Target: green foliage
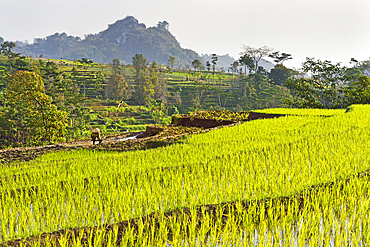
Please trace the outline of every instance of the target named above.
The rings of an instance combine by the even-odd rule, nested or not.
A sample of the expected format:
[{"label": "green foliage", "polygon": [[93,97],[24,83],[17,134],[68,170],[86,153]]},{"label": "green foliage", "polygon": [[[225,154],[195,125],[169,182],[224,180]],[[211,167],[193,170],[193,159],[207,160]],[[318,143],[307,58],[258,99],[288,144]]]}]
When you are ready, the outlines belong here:
[{"label": "green foliage", "polygon": [[168,62],[167,62],[171,70],[173,70],[174,66],[175,68],[176,62],[176,58],[173,56],[169,56]]},{"label": "green foliage", "polygon": [[210,71],[211,65],[209,61],[206,61],[206,67],[208,71]]},{"label": "green foliage", "polygon": [[276,85],[272,84],[268,79],[263,76],[259,74],[252,74],[242,79],[239,84],[239,89],[235,93],[235,97],[240,100],[238,103],[243,110],[259,109],[266,108],[281,107],[285,104],[283,102],[285,98],[290,98],[290,93],[286,88]]},{"label": "green foliage", "polygon": [[277,52],[274,52],[268,55],[269,57],[273,58],[275,63],[280,64],[282,65],[284,61],[292,59],[291,54],[283,53],[282,52],[281,56],[279,51],[275,51]]},{"label": "green foliage", "polygon": [[34,72],[18,71],[17,73],[6,77],[8,83],[6,90],[5,98],[7,106],[6,114],[11,121],[10,128],[15,130],[14,136],[23,133],[27,143],[35,144],[36,143],[50,141],[48,142],[64,140],[63,137],[66,131],[67,119],[67,113],[63,111],[58,110],[56,106],[51,104],[52,102],[51,98],[45,94],[44,84],[42,78]]},{"label": "green foliage", "polygon": [[170,116],[174,115],[179,114],[179,112],[176,106],[172,106],[168,108],[168,115]]},{"label": "green foliage", "polygon": [[283,86],[284,86],[285,83],[287,79],[293,75],[293,71],[292,70],[287,68],[281,64],[277,64],[268,74],[269,78],[278,85]]},{"label": "green foliage", "polygon": [[250,55],[246,54],[244,54],[244,55],[240,57],[239,62],[240,65],[245,66],[245,74],[247,74],[247,68],[249,73],[254,70],[255,66],[254,61]]},{"label": "green foliage", "polygon": [[345,93],[346,100],[348,104],[370,104],[370,79],[368,76],[360,75],[361,76],[357,76],[355,80],[353,81],[351,86],[348,86],[343,89],[344,95]]},{"label": "green foliage", "polygon": [[131,117],[132,118],[129,118],[126,120],[128,124],[132,125],[136,124],[137,120],[136,122],[135,118]]},{"label": "green foliage", "polygon": [[127,99],[129,94],[129,85],[124,76],[119,74],[114,73],[109,76],[109,77],[106,82],[105,93],[106,97],[109,98],[116,100]]},{"label": "green foliage", "polygon": [[160,70],[158,64],[154,61],[150,64],[149,69],[149,79],[153,88],[154,92],[153,97],[154,100],[159,100],[160,98],[163,102],[167,100],[168,93],[167,84],[164,77],[163,73]]},{"label": "green foliage", "polygon": [[15,59],[13,58],[19,57],[20,53],[15,53],[11,50],[16,47],[16,45],[15,43],[6,41],[1,44],[0,53],[0,55],[3,55],[8,57],[8,59]]},{"label": "green foliage", "polygon": [[169,56],[174,56],[190,64],[195,59],[199,59],[199,55],[195,52],[191,50],[182,48],[177,40],[169,31],[169,23],[165,21],[159,22],[157,26],[148,28],[133,17],[129,16],[124,19],[116,21],[114,24],[109,25],[108,29],[102,31],[96,34],[87,34],[84,39],[68,35],[65,33],[58,33],[42,38],[37,38],[33,44],[18,48],[17,51],[27,56],[38,57],[41,53],[46,58],[51,58],[58,59],[62,57],[66,59],[73,60],[77,58],[86,58],[101,63],[108,63],[116,57],[127,64],[131,62],[131,58],[136,54],[140,53],[145,55],[151,61],[158,61],[164,64],[167,62]]},{"label": "green foliage", "polygon": [[150,113],[150,114],[155,122],[156,124],[160,124],[162,120],[166,115],[165,112],[165,108],[163,104],[163,101],[159,99],[159,100],[152,101],[149,105]]},{"label": "green foliage", "polygon": [[240,121],[247,120],[249,115],[249,112],[239,112],[225,111],[213,110],[210,110],[206,111],[198,111],[191,113],[187,114],[177,115],[176,117],[188,118],[193,119],[204,119],[222,121],[224,120],[235,121],[235,122]]},{"label": "green foliage", "polygon": [[134,103],[139,104],[144,104],[148,105],[151,100],[153,95],[154,95],[154,85],[153,85],[151,80],[149,80],[148,75],[148,63],[146,58],[141,54],[136,54],[132,59],[132,63],[135,69],[135,89],[134,87],[135,94],[134,99]]},{"label": "green foliage", "polygon": [[200,71],[202,67],[202,66],[201,62],[197,59],[195,59],[191,64],[195,71],[196,72],[197,70]]},{"label": "green foliage", "polygon": [[310,77],[291,78],[287,80],[285,85],[293,92],[293,99],[287,99],[286,102],[289,106],[304,108],[338,108],[347,106],[343,102],[343,97],[341,89],[345,84],[349,82],[349,78],[346,74],[346,68],[341,66],[340,63],[334,64],[327,60],[323,61],[312,58],[307,58],[303,65],[303,69],[306,73],[308,72]]}]

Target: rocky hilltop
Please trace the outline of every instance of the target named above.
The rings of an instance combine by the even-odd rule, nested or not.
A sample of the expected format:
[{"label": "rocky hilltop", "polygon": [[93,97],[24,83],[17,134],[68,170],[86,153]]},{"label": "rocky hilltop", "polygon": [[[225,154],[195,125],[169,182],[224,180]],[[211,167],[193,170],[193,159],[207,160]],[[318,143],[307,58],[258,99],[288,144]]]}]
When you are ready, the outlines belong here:
[{"label": "rocky hilltop", "polygon": [[16,51],[28,56],[36,57],[42,55],[47,58],[63,58],[72,60],[76,59],[87,58],[100,63],[109,63],[115,58],[120,59],[123,63],[127,64],[131,63],[132,57],[136,54],[142,54],[150,61],[155,61],[162,64],[166,64],[170,56],[174,56],[183,64],[189,64],[195,59],[200,59],[199,55],[194,51],[182,48],[179,43],[169,30],[169,25],[166,21],[160,22],[154,27],[147,28],[145,24],[141,23],[131,15],[125,18],[109,25],[107,29],[97,34],[92,34],[86,35],[84,39],[77,37],[70,36],[64,33],[60,34],[56,33],[45,38],[41,38],[35,39],[33,44],[30,44],[17,48]]}]

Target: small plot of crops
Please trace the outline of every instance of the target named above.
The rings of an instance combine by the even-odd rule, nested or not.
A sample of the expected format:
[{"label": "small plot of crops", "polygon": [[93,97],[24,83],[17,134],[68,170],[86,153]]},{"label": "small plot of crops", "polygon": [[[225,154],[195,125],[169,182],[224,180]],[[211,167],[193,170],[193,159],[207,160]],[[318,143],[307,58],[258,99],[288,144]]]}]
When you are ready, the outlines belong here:
[{"label": "small plot of crops", "polygon": [[188,137],[182,143],[159,149],[116,153],[87,150],[49,154],[30,162],[3,166],[0,181],[1,211],[0,242],[58,231],[87,227],[91,231],[85,234],[80,231],[67,232],[61,237],[54,239],[50,237],[49,242],[59,241],[62,246],[76,246],[77,242],[102,241],[108,245],[162,246],[167,243],[173,246],[196,245],[209,246],[233,244],[237,246],[252,245],[294,245],[294,240],[300,246],[304,241],[312,246],[327,245],[332,242],[369,245],[368,199],[368,179],[352,176],[370,170],[370,106],[353,106],[351,111],[338,113],[334,111],[331,117],[318,117],[319,114],[299,114],[272,119],[257,120]]},{"label": "small plot of crops", "polygon": [[177,115],[177,117],[195,119],[206,119],[211,120],[209,119],[220,121],[227,120],[234,121],[238,121],[247,120],[248,118],[249,113],[247,112],[240,112],[226,111],[214,110],[211,110],[207,111],[199,111],[187,114]]}]

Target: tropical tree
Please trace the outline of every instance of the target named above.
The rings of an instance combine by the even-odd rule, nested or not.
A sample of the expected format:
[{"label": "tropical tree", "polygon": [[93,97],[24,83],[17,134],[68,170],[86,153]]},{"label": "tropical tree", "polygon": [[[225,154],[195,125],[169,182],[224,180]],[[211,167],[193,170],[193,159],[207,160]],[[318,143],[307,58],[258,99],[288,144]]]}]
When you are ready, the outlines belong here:
[{"label": "tropical tree", "polygon": [[121,100],[124,98],[128,98],[129,89],[129,85],[124,76],[120,74],[118,74],[112,73],[108,78],[106,83],[105,94],[106,92],[106,97],[109,98],[116,100]]},{"label": "tropical tree", "polygon": [[18,142],[21,131],[26,138],[25,143],[38,143],[48,141],[48,142],[64,140],[64,135],[66,131],[67,123],[67,113],[64,111],[58,110],[56,106],[52,104],[52,100],[50,96],[46,95],[43,81],[40,75],[33,72],[23,71],[19,71],[16,73],[6,77],[7,83],[5,98],[7,106],[8,114],[12,122],[12,126],[17,130]]},{"label": "tropical tree", "polygon": [[206,67],[208,71],[210,71],[211,65],[209,61],[206,61]]},{"label": "tropical tree", "polygon": [[176,64],[176,58],[173,56],[169,56],[168,64],[171,70],[172,71]]},{"label": "tropical tree", "polygon": [[150,114],[157,125],[161,123],[161,121],[165,115],[165,107],[162,100],[160,99],[158,99],[153,101],[149,104]]},{"label": "tropical tree", "polygon": [[255,69],[255,65],[253,59],[254,58],[252,58],[247,54],[245,54],[239,58],[239,61],[240,65],[245,66],[245,73],[247,76],[247,68],[249,72],[249,73]]},{"label": "tropical tree", "polygon": [[279,51],[275,51],[277,52],[274,52],[270,54],[269,53],[269,57],[273,58],[275,63],[280,64],[282,65],[284,61],[292,59],[291,54],[283,53],[282,52],[281,56]]},{"label": "tropical tree", "polygon": [[195,71],[195,72],[200,71],[200,70],[202,66],[201,62],[199,61],[201,60],[195,59],[191,64]]},{"label": "tropical tree", "polygon": [[346,86],[343,90],[343,91],[346,97],[346,101],[348,105],[353,104],[370,104],[370,77],[364,75],[360,75],[350,84],[352,85]]},{"label": "tropical tree", "polygon": [[215,71],[215,67],[217,63],[218,57],[217,58],[216,54],[212,54],[211,60],[213,73],[213,83],[214,81]]},{"label": "tropical tree", "polygon": [[106,82],[105,92],[106,96],[107,97],[116,100],[122,100],[123,98],[127,99],[129,94],[129,85],[125,78],[125,76],[120,73],[120,61],[117,59],[113,59],[112,64],[112,69],[111,74],[108,78]]},{"label": "tropical tree", "polygon": [[150,101],[151,101],[154,94],[154,87],[148,75],[148,63],[146,58],[141,54],[137,54],[132,58],[132,62],[134,66],[135,70],[135,94],[134,101],[136,104],[140,104],[142,105],[144,104],[149,105]]},{"label": "tropical tree", "polygon": [[253,61],[255,66],[254,67],[254,73],[258,73],[258,71],[259,67],[258,64],[262,58],[268,56],[273,50],[273,49],[266,46],[265,46],[258,48],[251,47],[251,46],[244,45],[242,46],[243,50],[240,54],[241,56],[248,55]]},{"label": "tropical tree", "polygon": [[323,61],[312,58],[306,58],[306,60],[303,64],[303,71],[309,76],[303,77],[293,77],[287,80],[285,85],[290,89],[294,97],[286,101],[287,104],[294,107],[311,108],[338,108],[343,107],[343,97],[342,88],[350,81],[350,77],[346,75],[347,68],[339,64],[341,63],[333,64],[328,60]]},{"label": "tropical tree", "polygon": [[0,55],[3,55],[8,57],[9,59],[19,57],[20,55],[20,53],[16,53],[12,52],[12,49],[16,47],[16,44],[13,42],[9,42],[7,41],[1,44],[0,52]]},{"label": "tropical tree", "polygon": [[283,65],[281,64],[277,64],[268,74],[269,78],[278,85],[283,86],[288,78],[293,75],[293,74],[292,70],[287,68]]},{"label": "tropical tree", "polygon": [[239,65],[239,62],[238,61],[234,61],[231,65],[230,69],[231,69],[233,77],[233,81],[235,84],[235,74],[237,73],[237,69]]},{"label": "tropical tree", "polygon": [[149,69],[149,79],[151,82],[152,87],[153,85],[154,93],[153,98],[156,100],[161,99],[166,104],[168,91],[167,88],[167,84],[162,73],[160,72],[158,64],[154,61],[150,64]]}]

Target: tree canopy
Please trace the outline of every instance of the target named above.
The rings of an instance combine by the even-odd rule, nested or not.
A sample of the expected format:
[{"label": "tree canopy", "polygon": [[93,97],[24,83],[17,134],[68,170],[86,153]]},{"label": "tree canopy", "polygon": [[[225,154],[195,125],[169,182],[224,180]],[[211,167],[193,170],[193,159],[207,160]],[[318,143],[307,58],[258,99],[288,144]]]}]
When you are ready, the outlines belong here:
[{"label": "tree canopy", "polygon": [[19,71],[6,77],[7,82],[8,82],[5,96],[6,104],[9,106],[5,115],[10,118],[10,124],[14,126],[18,133],[14,133],[13,137],[23,132],[27,138],[24,142],[31,143],[35,143],[57,141],[64,140],[64,135],[66,131],[67,123],[67,113],[63,111],[58,110],[56,106],[52,104],[52,100],[50,96],[46,95],[43,80],[39,75],[33,72],[25,71]]}]

